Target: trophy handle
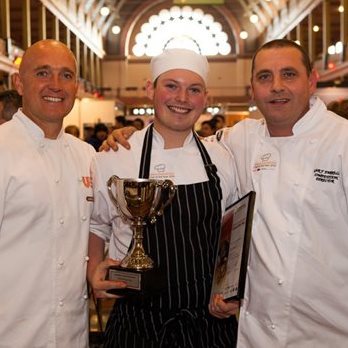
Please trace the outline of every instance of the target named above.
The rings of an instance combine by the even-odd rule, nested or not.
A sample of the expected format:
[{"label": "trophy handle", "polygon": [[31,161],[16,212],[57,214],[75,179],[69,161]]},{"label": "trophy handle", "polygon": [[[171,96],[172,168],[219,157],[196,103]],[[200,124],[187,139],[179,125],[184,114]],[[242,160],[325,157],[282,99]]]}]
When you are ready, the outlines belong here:
[{"label": "trophy handle", "polygon": [[118,176],[114,175],[110,177],[107,182],[108,192],[109,196],[111,200],[116,206],[117,207],[119,206],[117,201],[112,191],[112,186],[113,184],[116,185],[116,181],[120,178]]},{"label": "trophy handle", "polygon": [[[160,214],[162,214],[165,207],[167,207],[172,201],[175,195],[176,189],[176,187],[172,181],[168,180],[164,180],[164,181],[161,186],[162,186],[163,190],[161,196],[161,198],[163,198],[162,206],[160,210]],[[167,197],[164,196],[167,195]]]},{"label": "trophy handle", "polygon": [[175,195],[176,190],[176,186],[174,184],[171,180],[164,180],[163,182],[158,184],[159,189],[160,191],[160,195],[158,199],[158,201],[154,208],[152,213],[149,217],[150,223],[155,223],[156,221],[156,217],[162,215],[165,208],[170,204],[173,199]]}]

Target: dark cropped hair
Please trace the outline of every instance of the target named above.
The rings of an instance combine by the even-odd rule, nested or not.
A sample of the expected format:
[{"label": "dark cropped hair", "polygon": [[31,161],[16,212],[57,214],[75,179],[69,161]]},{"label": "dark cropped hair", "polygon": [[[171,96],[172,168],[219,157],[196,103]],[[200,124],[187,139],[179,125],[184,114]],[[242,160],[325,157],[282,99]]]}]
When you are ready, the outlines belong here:
[{"label": "dark cropped hair", "polygon": [[308,77],[311,74],[312,70],[312,65],[309,57],[305,50],[304,51],[303,47],[298,44],[294,41],[286,39],[276,39],[266,43],[259,48],[257,50],[254,55],[252,59],[252,72],[251,70],[252,76],[253,76],[255,65],[255,59],[258,53],[263,50],[267,49],[278,48],[286,48],[288,47],[297,49],[301,54],[302,58],[302,61],[306,69]]},{"label": "dark cropped hair", "polygon": [[20,96],[16,90],[7,90],[0,92],[0,101],[5,103],[10,102],[17,106],[17,107],[21,107],[22,105],[22,97]]},{"label": "dark cropped hair", "polygon": [[22,97],[18,93],[16,90],[5,90],[7,91],[0,92],[0,100],[3,104],[3,108],[2,117],[7,121],[11,119],[13,115],[18,109],[18,108],[22,106]]}]

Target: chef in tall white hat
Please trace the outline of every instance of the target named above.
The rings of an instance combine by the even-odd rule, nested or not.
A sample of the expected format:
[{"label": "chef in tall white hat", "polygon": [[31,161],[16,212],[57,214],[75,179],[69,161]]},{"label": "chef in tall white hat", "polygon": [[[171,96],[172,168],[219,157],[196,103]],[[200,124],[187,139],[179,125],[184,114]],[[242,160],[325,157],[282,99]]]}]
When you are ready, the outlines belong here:
[{"label": "chef in tall white hat", "polygon": [[166,280],[164,288],[145,296],[125,297],[117,301],[107,325],[105,347],[126,347],[126,345],[137,347],[234,347],[236,340],[236,312],[239,304],[220,301],[221,311],[215,318],[209,312],[209,302],[222,214],[226,207],[237,199],[237,184],[234,160],[230,154],[217,143],[201,142],[194,130],[194,125],[206,106],[208,63],[206,57],[187,49],[168,49],[151,60],[151,77],[146,86],[147,95],[153,102],[155,113],[153,123],[142,130],[135,132],[129,140],[131,146],[129,151],[122,147],[116,152],[111,151],[98,153],[93,177],[94,207],[91,224],[90,253],[88,276],[93,287],[99,296],[109,296],[104,290],[128,285],[103,280],[107,266],[118,263],[109,259],[103,261],[104,242],[109,241],[109,256],[114,260],[124,258],[130,244],[132,233],[129,226],[124,224],[109,198],[105,183],[112,176],[161,180],[170,179],[176,186],[176,192],[173,200],[154,224],[147,224],[144,229],[144,248]]}]

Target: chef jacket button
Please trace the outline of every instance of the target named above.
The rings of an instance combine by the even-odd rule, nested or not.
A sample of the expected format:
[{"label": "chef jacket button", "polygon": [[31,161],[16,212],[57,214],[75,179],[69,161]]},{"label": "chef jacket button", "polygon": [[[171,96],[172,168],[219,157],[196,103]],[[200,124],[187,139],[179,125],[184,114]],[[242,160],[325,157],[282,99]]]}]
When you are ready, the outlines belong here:
[{"label": "chef jacket button", "polygon": [[64,224],[64,221],[62,217],[59,221],[60,224]]},{"label": "chef jacket button", "polygon": [[86,216],[82,216],[81,220],[84,221],[88,220],[87,219],[87,217]]},{"label": "chef jacket button", "polygon": [[58,263],[61,267],[62,266],[64,265],[64,261],[63,260],[59,260]]},{"label": "chef jacket button", "polygon": [[271,326],[272,330],[275,330],[276,327],[275,324],[272,324]]},{"label": "chef jacket button", "polygon": [[249,314],[249,311],[246,311],[245,314],[247,316],[249,316],[250,312]]},{"label": "chef jacket button", "polygon": [[85,256],[85,261],[89,261],[89,256]]},{"label": "chef jacket button", "polygon": [[80,176],[78,179],[79,182],[82,182],[82,178]]},{"label": "chef jacket button", "polygon": [[281,279],[278,280],[278,285],[283,285],[283,282],[285,282]]},{"label": "chef jacket button", "polygon": [[63,307],[64,305],[64,301],[62,300],[60,300],[58,304],[59,304],[60,307]]},{"label": "chef jacket button", "polygon": [[55,183],[59,183],[61,181],[59,179],[55,179]]},{"label": "chef jacket button", "polygon": [[88,299],[88,295],[85,294],[83,297],[86,301]]}]

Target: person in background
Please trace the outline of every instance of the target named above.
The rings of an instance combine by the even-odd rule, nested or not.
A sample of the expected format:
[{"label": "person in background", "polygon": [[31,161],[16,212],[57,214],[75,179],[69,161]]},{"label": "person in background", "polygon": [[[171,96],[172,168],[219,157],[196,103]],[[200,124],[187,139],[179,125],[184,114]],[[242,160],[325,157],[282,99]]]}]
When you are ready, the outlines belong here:
[{"label": "person in background", "polygon": [[340,101],[338,101],[334,100],[336,101],[331,101],[331,102],[327,104],[327,109],[337,114],[340,114]]},{"label": "person in background", "polygon": [[[281,39],[267,42],[255,53],[252,63],[252,97],[264,117],[258,120],[246,119],[218,133],[216,138],[231,150],[236,160],[241,186],[241,195],[252,190],[256,191],[253,226],[253,235],[251,244],[245,295],[239,318],[238,347],[254,347],[325,348],[330,347],[345,348],[348,341],[348,304],[347,300],[348,286],[348,198],[348,124],[347,120],[328,110],[322,100],[314,95],[318,75],[312,68],[309,58],[301,46],[290,40]],[[121,132],[112,134],[125,144]],[[114,145],[114,139],[109,138],[110,145]],[[212,314],[216,310],[212,304]]]},{"label": "person in background", "polygon": [[334,112],[339,115],[346,119],[348,119],[348,100],[346,99],[342,99],[344,100],[335,101],[331,101],[331,102],[327,104],[327,109]]},{"label": "person in background", "polygon": [[91,137],[93,136],[94,132],[94,126],[88,125],[84,125],[83,130],[83,140],[88,143]]},{"label": "person in background", "polygon": [[[105,347],[234,347],[236,339],[236,319],[234,315],[239,307],[238,302],[225,303],[219,296],[213,298],[216,303],[215,318],[210,314],[208,308],[222,216],[225,208],[237,199],[237,183],[233,158],[227,150],[215,143],[202,143],[192,128],[206,106],[207,97],[206,84],[208,68],[207,58],[187,49],[169,49],[151,60],[152,79],[146,85],[147,94],[154,104],[155,115],[153,124],[135,133],[131,140],[132,146],[131,153],[121,148],[119,152],[102,152],[97,154],[96,163],[93,167],[94,203],[90,232],[88,278],[97,296],[111,296],[104,291],[113,287],[105,278],[108,266],[119,262],[108,259],[103,261],[104,243],[109,241],[109,256],[114,259],[121,259],[126,255],[132,236],[130,226],[123,223],[117,210],[108,196],[106,181],[114,174],[122,178],[172,179],[177,186],[174,199],[154,225],[146,225],[144,233],[144,247],[159,268],[168,278],[166,285],[160,293],[151,294],[147,297],[138,296],[118,298],[107,325]],[[126,286],[123,282],[119,287]]]},{"label": "person in background", "polygon": [[22,98],[18,93],[16,90],[5,90],[7,91],[0,92],[0,125],[12,119],[13,113],[17,112],[18,108],[22,106]]},{"label": "person in background", "polygon": [[66,126],[64,130],[66,134],[67,133],[70,134],[78,138],[80,137],[80,132],[79,128],[75,125],[69,125],[67,126]]},{"label": "person in background", "polygon": [[218,130],[224,128],[226,125],[225,116],[221,114],[215,114],[212,119],[213,122],[215,122],[215,126],[216,130]]},{"label": "person in background", "polygon": [[116,116],[115,119],[115,124],[113,128],[115,129],[119,129],[125,127],[127,125],[126,122],[126,117],[121,115],[122,116]]},{"label": "person in background", "polygon": [[339,112],[337,112],[338,114],[346,119],[348,119],[348,99],[344,99],[342,100],[341,101],[339,107]]},{"label": "person in background", "polygon": [[94,133],[92,137],[88,140],[88,143],[93,146],[96,151],[98,151],[100,146],[102,145],[103,141],[107,138],[109,131],[107,127],[104,123],[97,123],[94,128]]},{"label": "person in background", "polygon": [[41,40],[29,47],[24,54],[18,73],[13,76],[14,85],[23,99],[23,107],[7,122],[0,127],[0,280],[0,346],[21,348],[34,347],[88,348],[88,299],[86,275],[89,220],[92,208],[92,191],[90,173],[90,165],[95,152],[91,146],[63,131],[63,120],[73,107],[78,86],[76,61],[73,54],[63,43],[53,40]]},{"label": "person in background", "polygon": [[207,121],[203,121],[201,124],[199,132],[198,132],[200,136],[205,137],[209,136],[214,135],[216,130],[215,126],[215,122],[212,121],[214,120],[205,120]]},{"label": "person in background", "polygon": [[144,128],[144,122],[141,118],[137,118],[133,120],[132,125],[138,130],[140,130]]}]

